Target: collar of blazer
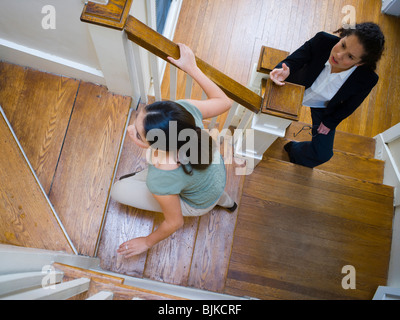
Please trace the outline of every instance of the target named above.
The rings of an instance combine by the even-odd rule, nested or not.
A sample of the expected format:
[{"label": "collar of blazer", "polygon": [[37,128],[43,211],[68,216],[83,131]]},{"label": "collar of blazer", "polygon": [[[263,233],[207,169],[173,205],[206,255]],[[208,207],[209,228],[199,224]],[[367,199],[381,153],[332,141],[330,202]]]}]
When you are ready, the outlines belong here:
[{"label": "collar of blazer", "polygon": [[353,73],[346,81],[332,99],[328,105],[335,105],[339,103],[342,103],[347,100],[352,96],[357,95],[364,92],[370,92],[377,82],[379,78],[377,74],[373,71],[366,67],[360,66],[359,65]]}]

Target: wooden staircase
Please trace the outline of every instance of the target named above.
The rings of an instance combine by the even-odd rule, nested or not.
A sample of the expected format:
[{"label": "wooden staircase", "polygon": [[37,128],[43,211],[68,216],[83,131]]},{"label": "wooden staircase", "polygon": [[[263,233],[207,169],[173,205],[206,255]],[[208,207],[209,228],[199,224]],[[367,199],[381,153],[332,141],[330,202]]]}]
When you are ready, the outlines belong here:
[{"label": "wooden staircase", "polygon": [[[124,259],[116,254],[117,245],[130,238],[149,234],[161,221],[161,216],[120,205],[111,201],[107,206],[108,192],[114,178],[144,168],[143,154],[125,139],[117,169],[118,152],[128,117],[130,99],[112,94],[103,87],[8,64],[0,63],[0,102],[37,175],[79,254],[100,257],[102,269],[127,275],[239,296],[247,296],[265,299],[341,299],[346,298],[371,299],[378,285],[385,285],[390,251],[393,209],[393,188],[382,185],[384,163],[374,159],[374,139],[337,132],[334,156],[330,162],[314,169],[310,169],[289,163],[287,155],[282,147],[289,140],[306,140],[311,138],[306,131],[294,136],[305,124],[295,122],[289,127],[285,138],[279,138],[265,154],[263,160],[251,176],[238,176],[233,173],[242,163],[228,164],[228,190],[239,204],[239,209],[232,215],[218,208],[200,218],[186,218],[182,229],[144,254],[130,259]],[[2,223],[1,242],[14,245],[70,251],[69,246],[53,248],[57,241],[52,240],[50,233],[33,229],[38,212],[29,206],[22,205],[22,210],[7,189],[2,191],[9,199],[1,214],[7,223]],[[357,291],[345,291],[341,286],[341,268],[345,265],[354,265],[357,270]],[[8,156],[2,158],[2,176],[11,182],[25,176],[21,167],[10,169]],[[20,186],[12,189],[23,198],[25,188]],[[107,289],[106,284],[97,282],[91,286]],[[37,134],[32,137],[28,128],[37,128]],[[1,139],[5,146],[10,146],[10,139]]]},{"label": "wooden staircase", "polygon": [[[388,266],[390,257],[393,211],[393,188],[382,184],[384,162],[374,159],[374,139],[341,132],[337,132],[334,148],[334,156],[328,163],[312,169],[290,163],[287,153],[282,148],[289,140],[306,141],[312,138],[306,131],[294,137],[294,133],[298,133],[305,123],[293,122],[284,138],[278,138],[265,154],[262,160],[251,176],[246,177],[226,285],[225,292],[229,294],[240,294],[265,299],[371,299],[379,285],[386,285]],[[345,290],[342,286],[343,273],[342,268],[347,265],[354,266],[357,273],[355,290]]]},{"label": "wooden staircase", "polygon": [[[318,169],[343,175],[371,182],[382,183],[383,179],[384,162],[373,158],[375,155],[375,139],[338,131],[335,137],[334,148],[334,157],[329,161],[319,166]],[[288,129],[284,138],[279,138],[270,148],[265,154],[266,157],[270,157],[286,161],[290,160],[283,146],[290,141],[311,141],[310,130],[305,130],[301,131],[302,128],[310,125],[302,122],[293,122]]]}]

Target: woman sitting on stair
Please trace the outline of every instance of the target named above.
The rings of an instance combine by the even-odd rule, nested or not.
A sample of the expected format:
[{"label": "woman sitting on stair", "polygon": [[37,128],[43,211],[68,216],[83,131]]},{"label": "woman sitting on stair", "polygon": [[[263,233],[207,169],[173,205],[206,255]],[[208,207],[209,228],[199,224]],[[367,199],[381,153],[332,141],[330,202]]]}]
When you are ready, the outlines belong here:
[{"label": "woman sitting on stair", "polygon": [[231,107],[231,101],[219,87],[214,83],[197,67],[194,54],[186,45],[180,44],[180,57],[177,61],[169,56],[168,60],[187,73],[197,82],[207,95],[208,100],[186,100],[157,102],[146,106],[137,114],[134,124],[128,127],[128,134],[135,144],[142,148],[150,148],[152,155],[148,168],[136,174],[121,179],[114,184],[111,193],[112,198],[119,202],[139,209],[164,213],[164,220],[156,230],[146,237],[135,238],[125,242],[120,245],[118,252],[127,258],[144,252],[182,227],[184,222],[183,216],[200,216],[206,214],[217,205],[221,206],[232,212],[236,209],[237,205],[224,190],[226,182],[226,172],[224,162],[213,140],[204,129],[202,122],[203,118],[212,118],[225,112]]}]

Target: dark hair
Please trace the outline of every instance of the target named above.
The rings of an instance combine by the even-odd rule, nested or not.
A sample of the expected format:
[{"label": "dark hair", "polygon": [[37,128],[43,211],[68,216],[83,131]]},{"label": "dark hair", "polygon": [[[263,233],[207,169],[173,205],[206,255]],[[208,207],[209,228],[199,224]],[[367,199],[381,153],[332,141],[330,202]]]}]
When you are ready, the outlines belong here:
[{"label": "dark hair", "polygon": [[364,64],[373,70],[376,70],[377,63],[380,59],[384,50],[385,41],[385,37],[380,28],[377,24],[370,22],[364,22],[366,23],[356,24],[355,28],[341,28],[333,33],[338,33],[341,38],[355,34],[363,46],[365,53],[361,59]]},{"label": "dark hair", "polygon": [[[211,164],[213,155],[213,141],[210,135],[204,130],[196,126],[195,120],[191,113],[179,104],[172,101],[161,101],[145,106],[146,114],[144,120],[144,130],[146,135],[146,139],[151,146],[158,141],[157,147],[162,150],[167,151],[175,151],[179,154],[178,159],[186,174],[192,174],[192,168],[200,170],[204,170]],[[165,137],[165,141],[160,142],[160,134]],[[188,142],[191,142],[190,147],[186,149]],[[193,145],[193,141],[198,142]]]}]

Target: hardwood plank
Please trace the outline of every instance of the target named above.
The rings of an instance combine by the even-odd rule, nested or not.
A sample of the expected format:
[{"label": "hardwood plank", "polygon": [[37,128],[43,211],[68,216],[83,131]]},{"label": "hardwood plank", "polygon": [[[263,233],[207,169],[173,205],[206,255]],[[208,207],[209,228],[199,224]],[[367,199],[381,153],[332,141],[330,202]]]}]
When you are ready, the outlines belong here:
[{"label": "hardwood plank", "polygon": [[[200,220],[196,244],[194,250],[188,285],[198,288],[211,291],[222,292],[225,286],[226,274],[229,263],[237,217],[239,209],[231,214],[227,213],[223,208],[216,207],[208,214],[201,217]],[[242,193],[242,189],[245,175],[238,175],[236,169],[244,168],[245,164],[238,159],[233,159],[232,164],[226,163],[227,175],[227,185],[225,190],[235,201],[240,209],[240,202]]]},{"label": "hardwood plank", "polygon": [[94,255],[96,245],[103,219],[106,204],[126,120],[131,101],[128,97],[118,96],[108,92],[106,88],[89,83],[82,83],[79,90],[68,130],[50,194],[50,198],[69,234],[76,246],[80,254]]},{"label": "hardwood plank", "polygon": [[45,191],[49,193],[66,130],[80,82],[73,79],[37,71],[32,69],[6,63],[0,61],[0,103],[11,123],[17,136]]},{"label": "hardwood plank", "polygon": [[74,250],[65,235],[52,210],[51,206],[32,172],[7,123],[1,112],[0,117],[0,177],[1,181],[0,186],[0,242],[13,245],[59,251],[62,251],[73,254]]},{"label": "hardwood plank", "polygon": [[[383,177],[384,162],[379,160],[359,156],[336,150],[334,150],[334,155],[331,160],[315,168],[343,175],[373,182],[382,183]],[[285,144],[289,142],[289,140],[282,138],[278,138],[264,154],[264,157],[270,157],[286,161],[289,161],[289,156],[283,148]]]},{"label": "hardwood plank", "polygon": [[[336,131],[334,145],[334,150],[341,151],[345,152],[349,154],[353,154],[368,158],[375,158],[375,146],[376,142],[375,139],[363,136],[353,134],[341,131]],[[302,122],[293,122],[288,128],[286,132],[285,138],[289,140],[298,141],[311,141],[310,130],[307,129],[300,132],[301,129],[305,126],[311,125],[303,122]]]},{"label": "hardwood plank", "polygon": [[[372,189],[380,189],[377,184],[365,185],[362,181],[350,180],[348,185],[333,175],[327,175],[321,170],[304,168],[272,159],[265,159],[252,175],[246,178],[238,222],[238,226],[236,230],[225,292],[239,295],[243,292],[252,296],[265,299],[371,299],[378,285],[385,285],[390,251],[393,194]],[[341,268],[347,264],[356,266],[357,274],[357,290],[346,291],[341,288]],[[322,204],[328,198],[338,200],[336,208],[333,202]],[[347,202],[346,194],[355,197]],[[327,198],[323,193],[329,190],[331,194]],[[359,202],[355,198],[365,198]],[[350,203],[360,207],[355,209]],[[355,189],[357,185],[361,186],[360,190]],[[274,177],[271,181],[268,177]]]},{"label": "hardwood plank", "polygon": [[[144,277],[155,280],[177,285],[186,286],[188,282],[189,274],[191,267],[193,251],[196,240],[197,232],[199,221],[199,217],[184,217],[184,226],[178,230],[168,238],[162,241],[149,250],[144,273]],[[159,226],[164,219],[161,215],[156,217],[154,225],[154,230]]]},{"label": "hardwood plank", "polygon": [[[244,195],[258,198],[264,200],[278,201],[284,199],[286,203],[299,208],[322,211],[326,214],[330,214],[344,217],[344,214],[350,219],[378,224],[383,226],[391,224],[391,220],[382,219],[381,215],[392,217],[393,211],[392,197],[383,197],[376,194],[377,198],[368,198],[374,194],[358,192],[354,194],[354,188],[349,188],[344,184],[340,184],[330,183],[325,186],[323,180],[314,179],[313,170],[295,165],[289,166],[290,164],[284,162],[279,164],[270,162],[273,166],[274,170],[268,170],[269,164],[266,166],[259,166],[253,173],[250,178],[246,180],[244,191]],[[351,208],[351,212],[343,211],[343,207]],[[374,199],[379,199],[379,202],[374,202]],[[277,169],[279,165],[282,169]]]},{"label": "hardwood plank", "polygon": [[[118,203],[111,198],[106,215],[105,222],[99,245],[98,256],[101,260],[101,267],[106,270],[137,277],[143,277],[144,270],[147,257],[147,253],[127,259],[125,259],[116,253],[120,244],[126,241],[137,237],[146,236],[152,232],[154,222],[155,214],[150,212],[142,211],[135,208],[123,205]],[[119,180],[122,175],[140,171],[147,167],[145,156],[143,149],[138,148],[131,139],[126,138],[124,143],[117,170],[115,181]],[[132,112],[130,124],[134,122],[136,113]]]}]

